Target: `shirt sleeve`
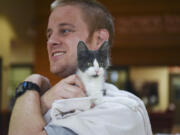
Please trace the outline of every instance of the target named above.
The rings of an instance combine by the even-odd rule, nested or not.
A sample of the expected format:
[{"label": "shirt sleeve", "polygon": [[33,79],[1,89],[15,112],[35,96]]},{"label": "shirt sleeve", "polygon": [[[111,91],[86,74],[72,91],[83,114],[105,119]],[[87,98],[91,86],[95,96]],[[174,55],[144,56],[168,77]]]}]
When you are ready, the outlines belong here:
[{"label": "shirt sleeve", "polygon": [[51,124],[49,124],[44,128],[48,135],[79,135],[77,134],[70,129],[65,127],[53,125]]}]

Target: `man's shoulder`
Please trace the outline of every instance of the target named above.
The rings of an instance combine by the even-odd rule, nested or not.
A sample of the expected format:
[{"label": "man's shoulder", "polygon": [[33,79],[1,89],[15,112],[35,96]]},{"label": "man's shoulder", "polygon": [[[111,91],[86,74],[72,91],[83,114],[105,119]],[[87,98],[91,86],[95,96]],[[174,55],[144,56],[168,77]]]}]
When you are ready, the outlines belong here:
[{"label": "man's shoulder", "polygon": [[[106,82],[105,87],[107,90],[107,98],[111,99],[109,101],[112,103],[110,109],[114,108],[112,107],[116,108],[116,112],[118,112],[118,116],[120,115],[122,119],[124,118],[130,121],[131,121],[131,127],[136,127],[137,123],[142,126],[139,130],[144,128],[145,132],[149,134],[147,135],[152,135],[152,133],[149,119],[148,114],[146,110],[146,108],[143,102],[140,98],[133,94],[127,91],[118,89],[115,85],[107,83]],[[128,122],[127,125],[129,124]]]},{"label": "man's shoulder", "polygon": [[132,93],[129,92],[125,90],[122,90],[118,88],[114,85],[109,83],[105,83],[105,87],[107,94],[107,96],[114,97],[124,97],[132,99],[138,102],[141,102],[142,104],[142,100],[138,97]]},{"label": "man's shoulder", "polygon": [[115,85],[107,83],[106,82],[105,87],[107,90],[107,94],[105,98],[107,98],[107,101],[111,101],[109,102],[116,104],[116,105],[120,104],[119,105],[127,107],[133,111],[139,110],[143,110],[143,112],[146,112],[146,109],[144,103],[140,98],[133,94],[127,91],[118,89]]}]

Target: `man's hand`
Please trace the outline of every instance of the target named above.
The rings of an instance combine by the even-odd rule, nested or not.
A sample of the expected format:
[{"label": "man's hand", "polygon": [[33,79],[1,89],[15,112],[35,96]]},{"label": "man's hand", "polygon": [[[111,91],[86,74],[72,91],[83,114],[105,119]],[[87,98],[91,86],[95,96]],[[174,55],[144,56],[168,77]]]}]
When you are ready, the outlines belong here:
[{"label": "man's hand", "polygon": [[50,109],[52,104],[54,101],[55,100],[64,99],[80,97],[86,97],[85,90],[83,83],[82,83],[77,75],[72,75],[64,79],[59,82],[44,94],[41,98],[41,105],[43,113],[46,113],[48,109]]},{"label": "man's hand", "polygon": [[29,81],[34,83],[38,85],[40,88],[40,95],[42,95],[49,89],[50,89],[51,86],[49,81],[48,78],[45,77],[41,75],[37,74],[33,74],[31,75],[25,79],[25,81]]}]

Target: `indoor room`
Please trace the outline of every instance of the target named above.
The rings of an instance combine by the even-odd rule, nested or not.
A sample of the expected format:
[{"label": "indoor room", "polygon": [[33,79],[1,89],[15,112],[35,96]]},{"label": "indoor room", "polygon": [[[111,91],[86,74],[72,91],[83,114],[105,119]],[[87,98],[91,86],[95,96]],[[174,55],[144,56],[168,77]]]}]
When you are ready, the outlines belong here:
[{"label": "indoor room", "polygon": [[[174,135],[176,134],[180,134],[180,1],[176,0],[172,1],[168,0],[158,0],[154,1],[150,0],[97,0],[100,2],[109,10],[113,18],[115,33],[110,51],[110,65],[105,75],[106,81],[115,85],[121,91],[127,91],[135,95],[141,99],[146,107],[152,128],[153,134],[159,135],[165,133]],[[46,77],[50,80],[51,86],[53,86],[60,81],[63,77],[58,77],[51,73],[47,49],[47,34],[46,36],[49,15],[51,14],[50,5],[54,0],[0,0],[0,135],[7,135],[9,126],[10,118],[15,101],[16,87],[30,75],[35,73],[40,74]]]}]

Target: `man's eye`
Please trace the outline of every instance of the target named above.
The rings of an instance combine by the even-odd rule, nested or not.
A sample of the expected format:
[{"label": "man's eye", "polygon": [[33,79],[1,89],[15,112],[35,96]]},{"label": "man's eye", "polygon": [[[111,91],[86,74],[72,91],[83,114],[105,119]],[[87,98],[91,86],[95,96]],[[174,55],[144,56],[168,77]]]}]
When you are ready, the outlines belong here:
[{"label": "man's eye", "polygon": [[46,35],[47,39],[49,39],[51,35],[52,34],[48,33]]},{"label": "man's eye", "polygon": [[73,31],[71,30],[65,29],[61,29],[63,30],[60,30],[60,34],[66,34]]},{"label": "man's eye", "polygon": [[51,38],[50,37],[50,35],[47,35],[47,39]]}]

